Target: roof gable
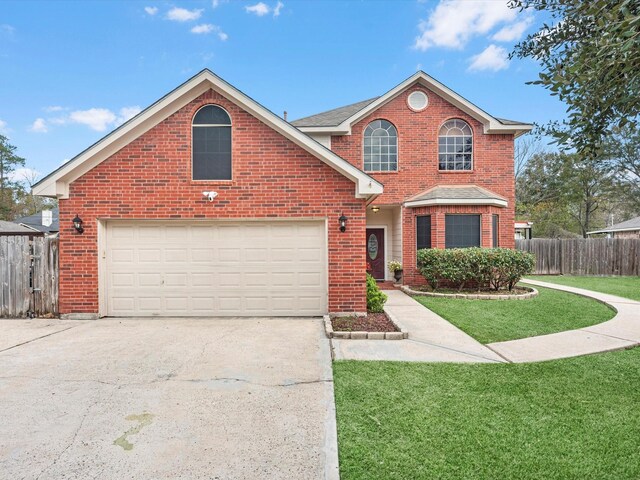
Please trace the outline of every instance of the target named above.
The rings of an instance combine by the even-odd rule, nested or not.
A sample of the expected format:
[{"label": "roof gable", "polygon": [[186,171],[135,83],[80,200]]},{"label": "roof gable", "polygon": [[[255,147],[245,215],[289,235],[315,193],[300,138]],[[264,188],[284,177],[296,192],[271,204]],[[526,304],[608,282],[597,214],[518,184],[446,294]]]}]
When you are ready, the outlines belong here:
[{"label": "roof gable", "polygon": [[606,228],[595,231],[587,232],[587,234],[606,233],[610,232],[623,231],[629,231],[640,230],[640,217],[636,217],[626,221],[618,223]]},{"label": "roof gable", "polygon": [[380,183],[255,101],[207,69],[205,69],[172,91],[53,172],[33,186],[33,193],[37,195],[61,198],[69,198],[69,184],[80,177],[125,146],[180,109],[190,101],[211,89],[219,93],[282,135],[336,170],[355,183],[355,197],[366,198],[382,193],[383,187]]},{"label": "roof gable", "polygon": [[351,135],[351,126],[404,91],[416,84],[424,86],[483,124],[485,133],[489,134],[496,133],[504,133],[518,135],[531,131],[533,125],[512,120],[500,119],[492,116],[469,101],[422,71],[419,71],[380,97],[332,110],[291,122],[305,132],[312,133],[327,133],[339,135]]}]

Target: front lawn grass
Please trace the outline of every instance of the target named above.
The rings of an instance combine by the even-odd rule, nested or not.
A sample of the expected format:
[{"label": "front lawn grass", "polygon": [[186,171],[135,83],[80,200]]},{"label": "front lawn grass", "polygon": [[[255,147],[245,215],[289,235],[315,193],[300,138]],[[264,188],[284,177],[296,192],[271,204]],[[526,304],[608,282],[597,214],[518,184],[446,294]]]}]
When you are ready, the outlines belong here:
[{"label": "front lawn grass", "polygon": [[593,276],[545,276],[531,275],[526,278],[557,284],[586,289],[640,301],[640,277],[634,276],[601,277]]},{"label": "front lawn grass", "polygon": [[611,319],[616,314],[613,310],[598,301],[569,293],[543,288],[536,287],[539,291],[539,295],[531,299],[521,300],[473,300],[437,297],[415,296],[416,300],[484,344],[558,332],[585,327]]},{"label": "front lawn grass", "polygon": [[339,445],[340,471],[342,480],[401,479],[617,479],[640,479],[640,348],[549,362],[528,364],[444,364],[339,361],[334,363],[334,373]]}]

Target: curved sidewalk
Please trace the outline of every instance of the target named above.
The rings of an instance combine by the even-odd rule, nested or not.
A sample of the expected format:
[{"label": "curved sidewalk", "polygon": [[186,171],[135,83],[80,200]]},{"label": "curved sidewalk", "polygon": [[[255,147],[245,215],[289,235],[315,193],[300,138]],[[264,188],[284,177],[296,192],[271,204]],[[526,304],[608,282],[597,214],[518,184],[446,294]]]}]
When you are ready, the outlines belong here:
[{"label": "curved sidewalk", "polygon": [[613,307],[618,313],[610,320],[602,323],[579,329],[509,341],[492,343],[487,346],[507,360],[514,363],[534,362],[566,358],[629,348],[640,345],[640,302],[616,296],[573,287],[532,280],[523,280],[522,283],[564,291],[595,299]]}]

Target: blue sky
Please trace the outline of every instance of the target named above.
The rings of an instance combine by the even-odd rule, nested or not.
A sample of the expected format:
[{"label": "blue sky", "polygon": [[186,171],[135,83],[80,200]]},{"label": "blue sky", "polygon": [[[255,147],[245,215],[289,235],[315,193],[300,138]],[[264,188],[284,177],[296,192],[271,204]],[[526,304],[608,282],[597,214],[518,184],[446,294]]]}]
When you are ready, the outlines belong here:
[{"label": "blue sky", "polygon": [[380,95],[421,69],[495,116],[533,122],[563,118],[565,107],[540,87],[524,85],[537,77],[538,66],[530,60],[506,60],[516,40],[535,30],[544,18],[508,9],[502,0],[342,1],[263,0],[131,1],[2,1],[0,11],[0,133],[7,135],[33,170],[45,175],[206,66],[276,113],[289,112],[289,120]]}]

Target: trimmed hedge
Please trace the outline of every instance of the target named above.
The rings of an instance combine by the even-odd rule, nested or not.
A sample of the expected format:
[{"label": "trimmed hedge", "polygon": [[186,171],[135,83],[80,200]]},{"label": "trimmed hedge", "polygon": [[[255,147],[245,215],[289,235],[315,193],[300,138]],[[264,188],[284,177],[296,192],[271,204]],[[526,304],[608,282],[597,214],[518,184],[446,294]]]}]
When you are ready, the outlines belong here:
[{"label": "trimmed hedge", "polygon": [[383,308],[384,304],[387,300],[387,295],[382,292],[379,288],[375,279],[371,275],[367,273],[366,277],[367,295],[367,311],[374,313],[379,313],[383,312]]},{"label": "trimmed hedge", "polygon": [[441,283],[445,283],[449,286],[462,290],[466,285],[487,289],[499,290],[507,288],[510,292],[522,276],[532,273],[535,265],[535,256],[527,252],[503,248],[481,248],[476,247],[456,249],[422,249],[417,251],[418,268],[431,287],[436,290]]}]

